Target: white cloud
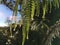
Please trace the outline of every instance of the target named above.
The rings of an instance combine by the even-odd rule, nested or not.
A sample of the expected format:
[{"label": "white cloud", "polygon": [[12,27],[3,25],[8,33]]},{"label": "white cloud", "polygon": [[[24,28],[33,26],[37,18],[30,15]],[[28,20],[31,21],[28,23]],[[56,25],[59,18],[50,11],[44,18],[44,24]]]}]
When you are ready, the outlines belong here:
[{"label": "white cloud", "polygon": [[0,19],[5,17],[4,13],[2,12],[0,12]]},{"label": "white cloud", "polygon": [[14,21],[14,19],[15,21],[17,17],[15,16],[10,16],[9,19]]},{"label": "white cloud", "polygon": [[8,26],[4,23],[4,21],[6,17],[4,13],[2,12],[0,12],[0,27]]},{"label": "white cloud", "polygon": [[4,23],[0,23],[0,27],[3,27],[8,25]]}]

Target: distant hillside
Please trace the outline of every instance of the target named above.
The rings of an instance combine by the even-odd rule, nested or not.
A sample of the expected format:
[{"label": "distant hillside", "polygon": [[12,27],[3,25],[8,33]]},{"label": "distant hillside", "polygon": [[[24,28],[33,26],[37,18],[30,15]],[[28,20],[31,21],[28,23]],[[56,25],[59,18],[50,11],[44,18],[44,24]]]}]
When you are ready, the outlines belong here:
[{"label": "distant hillside", "polygon": [[0,30],[4,30],[9,28],[8,27],[0,27]]}]

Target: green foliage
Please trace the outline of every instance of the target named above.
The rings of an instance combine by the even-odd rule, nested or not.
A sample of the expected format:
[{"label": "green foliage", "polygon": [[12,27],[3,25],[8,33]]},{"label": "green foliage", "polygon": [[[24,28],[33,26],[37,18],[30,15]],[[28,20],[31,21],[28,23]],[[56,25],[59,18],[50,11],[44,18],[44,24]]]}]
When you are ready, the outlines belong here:
[{"label": "green foliage", "polygon": [[3,0],[0,0],[0,4],[2,1]]},{"label": "green foliage", "polygon": [[[41,43],[42,45],[50,45],[51,44],[51,40],[50,39],[51,39],[58,33],[55,32],[56,31],[56,29],[55,30],[53,29],[55,27],[59,26],[59,25],[55,26],[53,24],[51,24],[53,22],[53,20],[49,22],[49,14],[54,15],[52,14],[54,9],[55,10],[56,9],[59,8],[59,3],[60,3],[60,0],[17,0],[15,1],[16,3],[15,3],[15,7],[13,8],[13,15],[17,16],[17,12],[18,12],[18,5],[21,5],[22,8],[21,11],[19,11],[21,13],[21,16],[22,16],[22,22],[24,23],[22,25],[24,26],[22,27],[22,36],[23,38],[22,38],[22,45],[24,45],[26,40],[29,40],[29,32],[31,30],[33,31],[33,30],[39,32],[39,34],[41,34],[42,35],[41,39],[44,39],[42,40],[42,43]],[[10,27],[10,31],[12,35],[13,32],[12,32],[12,23]],[[16,29],[17,25],[15,21],[15,26],[14,29]],[[53,25],[51,28],[51,25]],[[49,25],[50,23],[51,25]],[[52,35],[54,35],[53,37]],[[34,40],[32,41],[33,42]],[[32,28],[32,27],[34,27]],[[50,30],[50,29],[52,29]],[[48,41],[48,40],[50,40]],[[45,43],[43,44],[43,43]],[[40,45],[38,44],[38,45]],[[53,17],[52,17],[53,18]],[[50,22],[51,22],[51,23]],[[53,27],[53,28],[52,28]],[[53,31],[52,31],[53,30]],[[54,34],[53,33],[54,33]],[[56,33],[56,34],[55,33]],[[40,36],[40,35],[39,35]],[[35,40],[36,41],[36,40]],[[50,42],[49,41],[50,41]],[[34,43],[33,43],[34,44]],[[31,45],[32,45],[32,44]],[[37,45],[37,44],[36,44]]]},{"label": "green foliage", "polygon": [[[29,35],[25,33],[28,33],[29,32],[29,27],[32,26],[30,25],[31,23],[30,22],[32,21],[32,18],[34,20],[34,16],[40,16],[40,11],[43,11],[41,12],[42,13],[42,26],[46,25],[48,27],[47,24],[44,24],[43,20],[45,20],[46,19],[46,15],[48,13],[48,9],[51,12],[53,6],[56,8],[56,7],[59,7],[59,1],[58,0],[51,0],[50,2],[49,0],[42,0],[42,1],[38,0],[36,1],[36,0],[32,0],[30,1],[30,0],[26,0],[24,1],[24,0],[22,2],[24,2],[24,3],[22,3],[22,8],[24,11],[23,13],[24,13],[24,15],[25,17],[24,18],[23,21],[24,23],[23,23],[23,40],[22,40],[22,45],[24,45],[24,43],[27,36],[26,35]],[[40,8],[40,7],[42,7]],[[41,9],[42,8],[42,9]]]},{"label": "green foliage", "polygon": [[[29,29],[31,25],[30,25],[32,20],[33,20],[35,15],[38,16],[40,15],[40,10],[41,12],[40,5],[43,7],[41,7],[42,9],[42,25],[41,28],[43,26],[44,28],[44,25],[48,27],[46,24],[44,24],[43,20],[47,19],[46,18],[46,16],[48,9],[51,13],[52,6],[56,7],[54,8],[59,7],[59,0],[50,0],[52,1],[46,0],[41,0],[43,1],[37,0],[38,1],[34,0],[29,1],[31,0],[23,0],[22,3],[22,9],[24,12],[22,13],[24,13],[23,17],[24,15],[23,24],[22,33],[23,37],[22,41],[22,45],[24,45],[25,39],[28,38]],[[17,3],[18,3],[19,3],[18,0]],[[16,7],[17,7],[18,4],[17,4]],[[17,12],[17,8],[16,9]],[[49,10],[49,8],[50,8],[50,9]]]}]

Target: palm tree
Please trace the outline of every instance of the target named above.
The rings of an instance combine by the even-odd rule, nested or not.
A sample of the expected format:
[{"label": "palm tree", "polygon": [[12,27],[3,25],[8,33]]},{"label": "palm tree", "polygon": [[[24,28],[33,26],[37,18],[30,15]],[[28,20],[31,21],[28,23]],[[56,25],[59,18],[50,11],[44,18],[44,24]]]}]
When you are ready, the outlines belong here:
[{"label": "palm tree", "polygon": [[[59,33],[59,30],[56,30],[57,26],[59,26],[60,24],[59,25],[56,25],[56,24],[55,25],[51,24],[52,23],[50,19],[53,18],[53,17],[50,18],[50,15],[54,16],[53,13],[56,9],[59,8],[59,3],[60,3],[60,0],[16,0],[16,1],[13,1],[13,3],[12,3],[12,1],[10,0],[10,2],[7,3],[5,0],[3,0],[3,3],[6,4],[6,6],[8,6],[11,10],[13,10],[14,13],[16,17],[17,16],[17,13],[19,10],[20,13],[22,18],[22,22],[23,22],[23,27],[22,27],[22,36],[24,37],[22,38],[22,45],[24,45],[26,40],[29,40],[29,35],[30,33],[29,33],[30,31],[36,31],[36,32],[39,32],[40,35],[39,36],[42,36],[40,37],[42,40],[39,39],[40,42],[42,43],[40,43],[41,45],[50,45],[51,44],[51,39],[53,39],[53,37],[55,37],[55,35],[57,36],[56,34],[58,34]],[[18,9],[19,4],[22,7],[20,7],[20,10]],[[15,6],[13,6],[15,4]],[[59,21],[57,21],[59,23]],[[13,3],[15,3],[13,4]],[[49,24],[50,24],[50,25]],[[55,30],[54,30],[55,29]],[[57,32],[57,33],[56,32]],[[56,33],[56,34],[55,34]],[[33,35],[34,36],[34,35]],[[37,42],[38,42],[38,41]],[[32,45],[32,44],[31,44]],[[37,45],[37,44],[36,45]],[[39,45],[39,44],[38,45]]]}]

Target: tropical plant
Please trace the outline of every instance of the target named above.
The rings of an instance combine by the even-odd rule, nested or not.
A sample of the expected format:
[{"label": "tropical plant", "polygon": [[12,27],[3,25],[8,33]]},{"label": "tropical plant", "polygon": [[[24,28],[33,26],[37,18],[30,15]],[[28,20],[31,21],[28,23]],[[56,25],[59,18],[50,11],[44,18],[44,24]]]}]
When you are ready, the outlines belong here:
[{"label": "tropical plant", "polygon": [[[2,4],[3,3],[6,4],[6,6],[8,6],[10,9],[13,10],[13,13],[15,16],[17,16],[17,13],[19,11],[21,15],[23,24],[22,25],[24,26],[22,27],[22,36],[23,38],[22,38],[22,45],[24,45],[26,40],[28,40],[31,39],[32,40],[30,35],[32,35],[30,34],[30,31],[36,31],[36,32],[39,32],[39,36],[38,37],[40,36],[39,42],[41,42],[40,44],[42,45],[50,45],[51,44],[51,40],[56,36],[57,36],[57,34],[59,34],[59,30],[56,30],[57,27],[59,27],[60,24],[59,24],[60,20],[59,21],[57,21],[58,24],[57,25],[55,24],[55,25],[53,25],[54,23],[53,20],[49,20],[49,16],[51,16],[52,15],[52,16],[55,16],[55,15],[53,15],[53,13],[56,9],[59,8],[60,0],[16,0],[14,1],[14,0],[12,1],[10,0],[10,2],[6,2],[7,0],[3,0]],[[31,44],[31,45],[39,45],[39,44]],[[16,26],[15,26],[15,29],[17,26],[16,22],[15,22]],[[20,6],[20,9],[18,9],[18,6]],[[10,28],[10,31],[12,27],[10,26],[11,28]],[[52,19],[53,17],[50,18],[50,19]],[[38,42],[38,41],[36,42],[36,40],[35,41],[36,43]],[[34,33],[33,33],[33,36],[34,36]],[[34,42],[34,40],[32,42]],[[12,3],[12,2],[14,2]],[[58,29],[60,29],[58,28]],[[14,4],[13,3],[14,3]],[[56,21],[55,22],[56,22]],[[52,22],[53,22],[53,23]],[[13,33],[13,32],[12,32]]]}]

